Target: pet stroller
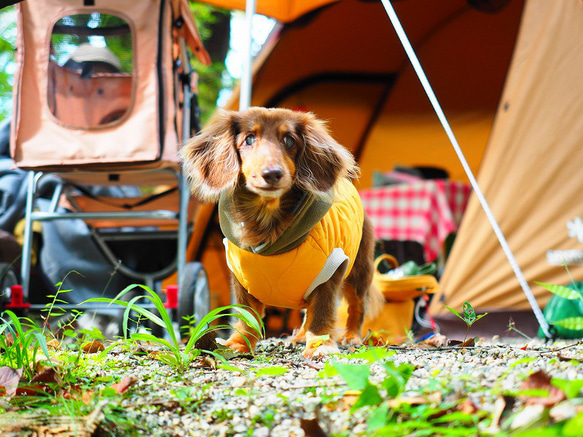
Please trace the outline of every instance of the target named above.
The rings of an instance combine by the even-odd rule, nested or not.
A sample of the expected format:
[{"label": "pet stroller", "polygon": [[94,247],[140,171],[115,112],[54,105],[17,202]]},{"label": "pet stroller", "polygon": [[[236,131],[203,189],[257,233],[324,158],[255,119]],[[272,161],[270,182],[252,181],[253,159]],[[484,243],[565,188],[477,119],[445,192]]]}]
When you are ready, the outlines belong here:
[{"label": "pet stroller", "polygon": [[[17,167],[29,171],[20,285],[12,286],[7,307],[40,309],[28,303],[33,239],[33,230],[38,223],[81,219],[87,224],[98,247],[120,272],[160,293],[155,287],[174,277],[174,284],[166,284],[166,306],[173,309],[175,320],[182,325],[183,315],[199,319],[210,310],[208,280],[203,266],[197,262],[186,262],[187,244],[198,205],[190,203],[190,194],[180,170],[177,154],[180,142],[191,136],[198,127],[195,75],[190,68],[189,57],[192,53],[205,65],[211,62],[202,44],[186,0],[27,0],[17,5],[18,35],[14,89],[14,108],[11,135],[11,154]],[[147,242],[139,249],[146,258],[157,257],[157,243],[171,239],[177,249],[164,266],[152,271],[141,271],[120,261],[114,247],[127,247],[128,241]],[[38,188],[48,175],[57,179],[48,206],[38,209]],[[135,187],[131,198],[109,197],[107,187]],[[95,304],[88,305],[74,308],[95,309]]]}]

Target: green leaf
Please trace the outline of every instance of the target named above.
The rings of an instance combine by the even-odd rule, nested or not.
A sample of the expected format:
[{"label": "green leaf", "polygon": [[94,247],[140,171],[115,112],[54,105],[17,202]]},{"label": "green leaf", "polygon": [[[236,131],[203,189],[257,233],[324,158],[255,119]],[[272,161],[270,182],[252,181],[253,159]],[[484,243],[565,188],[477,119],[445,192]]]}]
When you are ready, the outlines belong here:
[{"label": "green leaf", "polygon": [[473,414],[470,414],[459,411],[455,411],[443,415],[431,421],[434,423],[454,423],[468,425],[475,423],[477,417]]},{"label": "green leaf", "polygon": [[570,318],[566,318],[559,321],[549,322],[553,325],[555,325],[571,330],[583,330],[583,317],[572,317]]},{"label": "green leaf", "polygon": [[463,320],[464,320],[463,316],[456,310],[444,304],[443,305],[444,307],[453,314],[459,318]]},{"label": "green leaf", "polygon": [[272,366],[274,367],[269,367],[258,369],[256,373],[256,377],[265,376],[277,376],[282,375],[288,372],[288,369],[284,367],[280,366]]},{"label": "green leaf", "polygon": [[146,333],[133,333],[131,336],[132,339],[140,341],[145,341],[150,342],[161,345],[166,347],[174,352],[179,351],[176,349],[165,339],[156,337],[156,336]]},{"label": "green leaf", "polygon": [[65,329],[62,334],[66,337],[73,338],[74,338],[78,335],[77,334],[74,330],[70,329]]},{"label": "green leaf", "polygon": [[571,419],[563,426],[562,431],[563,436],[573,437],[580,436],[583,428],[583,411],[581,411]]},{"label": "green leaf", "polygon": [[352,412],[364,406],[375,406],[380,404],[383,400],[379,393],[377,385],[370,384],[368,381],[364,389],[355,403],[351,408],[351,412]]},{"label": "green leaf", "polygon": [[387,422],[389,410],[389,407],[387,403],[381,405],[377,408],[373,410],[368,419],[368,430],[373,431],[377,430],[387,425]]},{"label": "green leaf", "polygon": [[388,349],[380,347],[375,347],[371,348],[364,348],[354,353],[344,356],[348,359],[363,359],[371,363],[378,361],[387,357],[395,354],[395,351],[389,351]]},{"label": "green leaf", "polygon": [[553,284],[549,284],[535,281],[536,284],[543,287],[552,293],[568,300],[583,299],[580,292],[565,286]]},{"label": "green leaf", "polygon": [[488,314],[487,312],[482,314],[481,314],[476,317],[475,318],[470,324],[469,322],[469,327],[470,327],[474,324],[479,320]]},{"label": "green leaf", "polygon": [[519,396],[524,397],[535,398],[539,397],[542,398],[546,398],[550,396],[549,390],[540,388],[532,388],[534,389],[529,389],[519,390],[513,393],[514,396]]},{"label": "green leaf", "polygon": [[[228,305],[230,306],[220,307],[215,309],[206,314],[202,319],[192,330],[190,334],[191,336],[185,348],[187,353],[193,348],[197,340],[209,331],[217,329],[216,327],[209,327],[214,321],[223,317],[226,315],[230,315],[242,321],[258,333],[259,336],[264,337],[264,329],[263,325],[259,320],[261,319],[255,311],[250,308],[248,308],[258,316],[254,316],[244,305]],[[233,314],[230,312],[233,308],[237,313]]]},{"label": "green leaf", "polygon": [[472,306],[469,302],[465,301],[463,305],[463,318],[466,323],[470,324],[474,322],[476,318],[476,314]]},{"label": "green leaf", "polygon": [[369,384],[368,378],[370,374],[369,365],[345,364],[336,362],[332,364],[338,373],[346,383],[348,388],[354,390],[364,390]]},{"label": "green leaf", "polygon": [[382,363],[387,373],[387,377],[383,380],[382,385],[385,389],[389,398],[396,398],[402,393],[408,380],[414,370],[414,366],[404,363],[395,368],[395,363],[388,361],[390,362]]},{"label": "green leaf", "polygon": [[551,381],[551,385],[555,386],[564,392],[567,398],[571,399],[579,397],[583,388],[583,379],[579,379],[571,381],[563,379],[554,379],[554,377]]},{"label": "green leaf", "polygon": [[220,369],[229,370],[227,371],[235,372],[243,374],[244,372],[243,370],[237,367],[233,366],[229,364],[221,364],[217,366]]},{"label": "green leaf", "polygon": [[320,370],[317,374],[319,378],[327,378],[335,376],[339,374],[338,370],[334,367],[333,362],[328,361],[325,365],[323,369]]},{"label": "green leaf", "polygon": [[119,394],[114,388],[110,387],[107,387],[100,391],[101,396],[108,398],[114,398],[119,396]]}]

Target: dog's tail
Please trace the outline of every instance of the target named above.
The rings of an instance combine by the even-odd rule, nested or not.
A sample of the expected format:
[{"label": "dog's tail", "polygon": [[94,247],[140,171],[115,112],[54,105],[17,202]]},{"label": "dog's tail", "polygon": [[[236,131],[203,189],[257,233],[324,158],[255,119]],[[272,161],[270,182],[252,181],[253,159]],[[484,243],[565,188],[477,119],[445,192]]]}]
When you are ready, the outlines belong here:
[{"label": "dog's tail", "polygon": [[366,305],[366,318],[370,320],[375,319],[380,313],[383,308],[385,302],[385,298],[382,292],[374,281],[370,284]]}]

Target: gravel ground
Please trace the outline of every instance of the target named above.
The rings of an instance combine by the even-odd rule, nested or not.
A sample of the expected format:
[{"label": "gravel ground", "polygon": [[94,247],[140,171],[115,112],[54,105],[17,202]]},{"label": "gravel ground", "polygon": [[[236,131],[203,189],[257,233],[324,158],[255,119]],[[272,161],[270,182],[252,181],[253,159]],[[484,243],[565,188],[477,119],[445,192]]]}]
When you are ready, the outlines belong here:
[{"label": "gravel ground", "polygon": [[[318,375],[324,363],[305,360],[302,355],[303,346],[275,339],[270,339],[259,342],[255,357],[238,357],[229,361],[230,365],[241,370],[215,368],[212,360],[197,359],[184,374],[152,358],[113,350],[105,363],[97,362],[89,367],[96,376],[132,377],[136,379],[121,403],[125,411],[152,436],[214,435],[221,436],[290,436],[319,435],[303,428],[317,422],[326,435],[369,435],[366,420],[371,410],[364,408],[351,412],[349,407],[355,399],[339,376],[322,378]],[[583,345],[572,342],[545,344],[539,341],[492,341],[478,341],[475,347],[422,348],[418,345],[390,348],[391,354],[387,359],[399,364],[408,362],[416,367],[400,397],[407,399],[424,396],[428,403],[443,404],[454,399],[465,398],[479,410],[495,416],[500,408],[501,393],[516,392],[529,374],[542,370],[552,377],[570,381],[583,379]],[[512,405],[514,427],[533,422],[543,417],[558,421],[572,417],[582,409],[583,394],[579,393],[575,398],[545,406],[518,401]],[[379,384],[385,377],[385,369],[379,361],[370,364],[371,381]],[[355,350],[346,348],[332,360],[363,364],[363,360],[345,358]],[[287,369],[285,374],[257,376],[261,369],[275,366]],[[445,393],[444,397],[431,398],[438,391]]]}]

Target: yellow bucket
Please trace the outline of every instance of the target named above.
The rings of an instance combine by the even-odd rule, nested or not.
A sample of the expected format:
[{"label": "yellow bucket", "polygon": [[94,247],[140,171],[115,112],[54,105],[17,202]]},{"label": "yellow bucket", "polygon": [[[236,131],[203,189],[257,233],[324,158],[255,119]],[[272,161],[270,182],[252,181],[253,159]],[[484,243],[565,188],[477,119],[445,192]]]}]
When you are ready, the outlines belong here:
[{"label": "yellow bucket", "polygon": [[[365,317],[363,325],[362,335],[376,344],[397,344],[403,342],[407,337],[407,332],[410,328],[412,323],[415,304],[414,299],[419,296],[426,294],[434,294],[438,287],[438,281],[434,276],[430,275],[411,276],[398,279],[392,279],[378,270],[380,263],[386,260],[394,268],[398,267],[398,261],[391,255],[385,254],[378,257],[375,261],[373,282],[379,289],[385,297],[385,302],[379,314],[372,319]],[[337,327],[346,327],[347,313],[347,304],[343,299],[339,309]]]}]

